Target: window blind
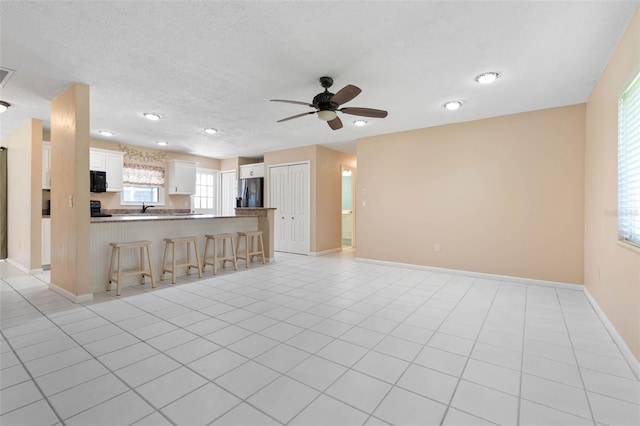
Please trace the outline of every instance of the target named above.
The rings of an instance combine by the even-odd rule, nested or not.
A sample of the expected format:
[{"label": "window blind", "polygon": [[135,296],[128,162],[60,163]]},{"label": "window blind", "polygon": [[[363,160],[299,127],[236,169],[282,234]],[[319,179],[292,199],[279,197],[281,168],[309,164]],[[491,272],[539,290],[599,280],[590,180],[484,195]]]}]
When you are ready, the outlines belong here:
[{"label": "window blind", "polygon": [[635,245],[640,246],[640,75],[639,73],[619,99],[618,132],[618,221],[619,239]]}]

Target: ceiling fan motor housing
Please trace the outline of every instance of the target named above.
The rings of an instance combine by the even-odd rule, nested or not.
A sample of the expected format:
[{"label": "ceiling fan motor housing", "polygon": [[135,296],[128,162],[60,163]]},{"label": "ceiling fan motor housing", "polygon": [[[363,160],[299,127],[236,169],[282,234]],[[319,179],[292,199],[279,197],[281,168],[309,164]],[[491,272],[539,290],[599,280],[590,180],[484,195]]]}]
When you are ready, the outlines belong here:
[{"label": "ceiling fan motor housing", "polygon": [[335,95],[327,90],[323,92],[316,95],[313,99],[312,104],[320,110],[336,110],[340,105],[329,101]]}]

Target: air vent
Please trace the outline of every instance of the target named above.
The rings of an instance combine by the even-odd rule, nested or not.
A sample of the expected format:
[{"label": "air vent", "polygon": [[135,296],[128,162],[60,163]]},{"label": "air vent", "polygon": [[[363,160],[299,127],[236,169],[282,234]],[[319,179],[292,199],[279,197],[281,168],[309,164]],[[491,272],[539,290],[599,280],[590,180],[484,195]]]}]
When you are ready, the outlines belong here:
[{"label": "air vent", "polygon": [[3,87],[5,86],[15,72],[15,70],[13,70],[6,68],[0,67],[0,86]]}]

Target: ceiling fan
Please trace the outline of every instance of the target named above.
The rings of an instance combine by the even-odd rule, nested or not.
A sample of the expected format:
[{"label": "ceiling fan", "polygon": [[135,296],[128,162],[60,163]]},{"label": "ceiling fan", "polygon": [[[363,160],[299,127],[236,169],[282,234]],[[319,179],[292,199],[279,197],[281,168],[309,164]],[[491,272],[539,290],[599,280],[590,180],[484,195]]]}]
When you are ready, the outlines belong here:
[{"label": "ceiling fan", "polygon": [[276,99],[270,101],[304,105],[315,109],[315,111],[306,112],[276,121],[281,122],[317,113],[319,119],[326,121],[332,130],[337,130],[343,127],[342,121],[337,115],[337,111],[346,114],[368,117],[379,118],[383,118],[387,116],[387,111],[369,108],[351,107],[340,108],[341,105],[350,101],[361,93],[361,89],[353,85],[348,85],[341,89],[335,94],[328,91],[328,88],[333,85],[333,78],[324,76],[319,79],[320,83],[325,90],[314,97],[312,103],[296,101]]}]

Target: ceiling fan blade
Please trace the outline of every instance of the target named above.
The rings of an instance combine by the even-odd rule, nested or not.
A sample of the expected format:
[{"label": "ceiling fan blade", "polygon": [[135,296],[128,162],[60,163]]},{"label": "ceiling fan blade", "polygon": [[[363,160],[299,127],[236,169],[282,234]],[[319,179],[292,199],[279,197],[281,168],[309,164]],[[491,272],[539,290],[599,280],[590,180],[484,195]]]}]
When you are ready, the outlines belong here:
[{"label": "ceiling fan blade", "polygon": [[307,102],[295,101],[289,100],[273,99],[270,101],[288,103],[302,105],[308,106],[314,108],[315,108],[315,106]]},{"label": "ceiling fan blade", "polygon": [[331,97],[330,102],[335,103],[341,105],[348,102],[357,96],[361,93],[361,89],[353,85],[347,85]]},{"label": "ceiling fan blade", "polygon": [[316,112],[317,111],[313,111],[311,112],[307,112],[299,114],[282,119],[277,121],[278,122],[282,122],[305,116],[306,115],[315,114]]},{"label": "ceiling fan blade", "polygon": [[388,113],[387,111],[375,109],[367,108],[351,107],[353,108],[343,108],[338,111],[348,114],[367,117],[380,118],[385,118]]},{"label": "ceiling fan blade", "polygon": [[327,121],[328,125],[334,130],[337,130],[343,127],[342,121],[341,121],[339,117],[336,116],[333,120]]}]

